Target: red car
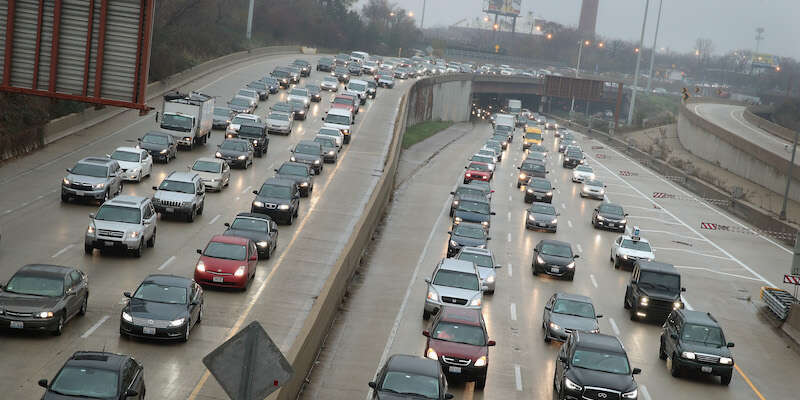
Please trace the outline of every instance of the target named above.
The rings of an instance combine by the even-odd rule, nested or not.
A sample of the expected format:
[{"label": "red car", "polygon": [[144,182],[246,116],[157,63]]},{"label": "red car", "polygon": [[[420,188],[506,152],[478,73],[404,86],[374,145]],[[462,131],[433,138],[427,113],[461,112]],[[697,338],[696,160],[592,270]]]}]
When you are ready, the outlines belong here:
[{"label": "red car", "polygon": [[487,181],[486,182],[490,181],[493,175],[492,171],[489,164],[481,162],[472,161],[469,165],[465,167],[466,171],[465,171],[463,183],[467,184],[473,180]]},{"label": "red car", "polygon": [[356,109],[353,103],[352,97],[348,96],[340,95],[336,95],[331,102],[331,108],[342,108],[346,109],[350,111],[351,116],[355,116]]},{"label": "red car", "polygon": [[426,357],[434,360],[438,360],[446,377],[459,377],[465,380],[471,380],[476,382],[476,389],[483,389],[485,385],[489,360],[488,347],[495,346],[496,342],[488,339],[485,322],[480,310],[462,307],[444,306],[431,323],[431,331],[423,330],[423,335],[428,337],[425,353]]},{"label": "red car", "polygon": [[250,281],[254,277],[258,260],[258,254],[256,245],[251,239],[234,236],[215,235],[209,242],[204,250],[198,249],[197,251],[200,255],[194,274],[194,280],[204,286],[230,287],[239,288],[245,290]]}]

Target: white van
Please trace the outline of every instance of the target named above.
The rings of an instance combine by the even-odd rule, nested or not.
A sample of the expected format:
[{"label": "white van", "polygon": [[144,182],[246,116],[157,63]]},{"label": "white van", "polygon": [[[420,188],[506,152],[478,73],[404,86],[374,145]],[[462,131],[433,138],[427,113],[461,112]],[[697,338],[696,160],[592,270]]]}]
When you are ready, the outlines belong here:
[{"label": "white van", "polygon": [[357,62],[362,65],[368,59],[369,55],[368,53],[359,51],[354,51],[350,53],[350,56],[351,60]]},{"label": "white van", "polygon": [[361,105],[365,104],[367,99],[368,94],[367,92],[368,88],[368,84],[366,81],[357,79],[351,79],[345,87],[345,90],[353,92],[357,94]]},{"label": "white van", "polygon": [[323,118],[324,123],[323,128],[334,128],[339,130],[344,136],[344,143],[346,144],[350,142],[351,132],[353,121],[350,111],[348,109],[340,108],[330,108]]}]

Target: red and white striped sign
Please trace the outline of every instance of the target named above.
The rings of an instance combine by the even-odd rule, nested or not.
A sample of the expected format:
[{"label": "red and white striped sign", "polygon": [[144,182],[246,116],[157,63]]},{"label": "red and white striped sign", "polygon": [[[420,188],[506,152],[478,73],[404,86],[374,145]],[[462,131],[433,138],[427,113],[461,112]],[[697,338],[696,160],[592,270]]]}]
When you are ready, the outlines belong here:
[{"label": "red and white striped sign", "polygon": [[785,273],[783,282],[795,285],[800,285],[800,275],[796,275],[786,274]]},{"label": "red and white striped sign", "polygon": [[606,155],[604,154],[598,153],[594,156],[596,156],[596,158],[601,159],[605,159],[606,157]]},{"label": "red and white striped sign", "polygon": [[599,149],[603,149],[605,147],[601,146],[591,146],[591,149],[595,149],[595,150]]},{"label": "red and white striped sign", "polygon": [[673,194],[661,192],[653,192],[652,198],[675,198],[677,197]]},{"label": "red and white striped sign", "polygon": [[701,222],[701,229],[716,230],[718,230],[719,229],[719,225],[715,224],[716,223]]},{"label": "red and white striped sign", "polygon": [[631,171],[624,170],[620,170],[619,173],[620,176],[632,176],[632,175]]}]

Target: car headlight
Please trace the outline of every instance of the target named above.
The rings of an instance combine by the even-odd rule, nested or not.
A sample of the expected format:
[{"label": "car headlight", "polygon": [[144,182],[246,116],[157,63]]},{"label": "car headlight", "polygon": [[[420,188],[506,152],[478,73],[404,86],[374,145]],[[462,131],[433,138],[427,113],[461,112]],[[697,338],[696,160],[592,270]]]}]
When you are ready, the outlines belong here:
[{"label": "car headlight", "polygon": [[532,221],[535,221],[535,216],[532,214],[528,214],[528,219]]},{"label": "car headlight", "polygon": [[238,267],[234,274],[235,277],[241,277],[245,275],[246,269],[247,267],[243,265],[242,265]]},{"label": "car headlight", "polygon": [[437,352],[433,349],[429,347],[426,353],[426,356],[430,359],[434,360],[438,360],[438,356]]},{"label": "car headlight", "polygon": [[733,362],[734,361],[730,358],[726,357],[721,357],[719,360],[720,364],[729,365],[731,365]]},{"label": "car headlight", "polygon": [[290,159],[291,162],[296,162],[296,158],[293,156],[291,156]]},{"label": "car headlight", "polygon": [[552,322],[550,322],[549,325],[550,329],[555,330],[559,330],[561,329],[560,326]]},{"label": "car headlight", "polygon": [[566,268],[570,269],[574,269],[575,265],[574,261],[570,262],[570,263],[566,265]]},{"label": "car headlight", "polygon": [[557,224],[558,221],[557,218],[555,218],[550,222],[553,224]]},{"label": "car headlight", "polygon": [[205,266],[203,261],[198,261],[196,268],[197,271],[200,272],[205,272],[206,270]]},{"label": "car headlight", "polygon": [[309,183],[307,182],[304,182],[300,183],[301,188],[302,187],[306,187],[309,186]]},{"label": "car headlight", "polygon": [[552,196],[553,192],[552,194],[552,191],[549,191],[545,194],[548,196]]},{"label": "car headlight", "polygon": [[459,243],[453,240],[450,240],[450,246],[454,247],[458,247],[459,245]]},{"label": "car headlight", "polygon": [[320,160],[318,159],[316,160],[314,160],[314,164],[316,165],[320,164]]},{"label": "car headlight", "polygon": [[643,306],[648,306],[649,304],[649,298],[647,297],[641,297],[640,300],[640,305]]},{"label": "car headlight", "polygon": [[65,185],[70,185],[70,181],[65,177],[64,179],[63,177],[62,183]]},{"label": "car headlight", "polygon": [[564,158],[566,159],[563,161],[568,162],[570,161],[570,158]]},{"label": "car headlight", "polygon": [[494,275],[490,275],[486,280],[487,283],[491,283],[495,282],[496,276]]},{"label": "car headlight", "polygon": [[136,231],[131,231],[129,235],[131,237],[129,238],[135,239],[140,236],[140,232]]},{"label": "car headlight", "polygon": [[575,383],[568,378],[567,379],[566,377],[564,382],[567,389],[575,391],[581,391],[583,388],[579,385]]},{"label": "car headlight", "polygon": [[480,244],[475,246],[475,247],[483,249],[487,248],[486,247],[486,243],[482,244]]},{"label": "car headlight", "polygon": [[600,331],[600,329],[599,328],[595,328],[595,329],[590,330],[590,333],[599,333]]},{"label": "car headlight", "polygon": [[545,264],[545,263],[544,259],[540,256],[537,256],[537,263],[540,264]]},{"label": "car headlight", "polygon": [[628,255],[623,254],[622,257],[625,261],[626,260],[628,259]]},{"label": "car headlight", "polygon": [[679,309],[683,307],[683,303],[680,301],[675,301],[673,304],[673,308],[675,309]]},{"label": "car headlight", "polygon": [[257,242],[257,244],[259,247],[265,247],[269,244],[268,243],[267,241],[261,241]]},{"label": "car headlight", "polygon": [[242,156],[238,156],[237,159],[240,160],[244,160],[248,157],[245,155],[240,155]]},{"label": "car headlight", "polygon": [[438,293],[437,293],[433,290],[429,290],[428,294],[427,295],[427,299],[431,300],[432,301],[438,301],[439,299]]},{"label": "car headlight", "polygon": [[465,175],[467,177],[471,177],[471,173],[470,172],[466,172]]},{"label": "car headlight", "polygon": [[34,317],[41,319],[52,318],[54,315],[54,313],[49,311],[43,311],[34,314]]},{"label": "car headlight", "polygon": [[253,144],[256,145],[258,145],[258,141],[257,140],[253,140]]},{"label": "car headlight", "polygon": [[526,179],[527,175],[524,173],[520,173],[519,175],[519,179]]},{"label": "car headlight", "polygon": [[597,215],[597,220],[602,221],[606,220],[605,219],[602,215]]},{"label": "car headlight", "polygon": [[291,207],[287,204],[282,204],[278,206],[278,209],[281,210],[287,210]]},{"label": "car headlight", "polygon": [[330,150],[328,153],[328,155],[332,156],[335,155],[335,151],[334,150]]},{"label": "car headlight", "polygon": [[627,220],[626,219],[622,219],[619,223],[623,224],[627,223]]},{"label": "car headlight", "polygon": [[221,152],[216,152],[215,155],[215,157],[220,158],[222,158],[222,156]]},{"label": "car headlight", "polygon": [[588,177],[590,180],[594,180],[596,176],[595,175],[594,173],[590,173],[589,175],[588,173]]},{"label": "car headlight", "polygon": [[628,392],[622,394],[622,398],[629,399],[636,399],[638,396],[638,388]]},{"label": "car headlight", "polygon": [[94,234],[95,230],[95,227],[93,225],[89,225],[87,229],[87,234]]},{"label": "car headlight", "polygon": [[168,149],[164,149],[160,151],[160,154],[166,154]]},{"label": "car headlight", "polygon": [[526,191],[528,193],[532,193],[535,191],[531,188],[527,188]]},{"label": "car headlight", "polygon": [[251,204],[254,206],[259,207],[263,207],[264,205],[264,203],[260,201],[255,201]]},{"label": "car headlight", "polygon": [[456,216],[454,219],[455,224],[456,223],[459,223],[463,221],[464,220],[460,217]]},{"label": "car headlight", "polygon": [[606,193],[605,192],[605,189],[600,189],[599,193],[602,194]]},{"label": "car headlight", "polygon": [[470,306],[481,306],[482,302],[482,298],[480,295],[475,298],[472,299],[470,303]]},{"label": "car headlight", "polygon": [[342,129],[342,131],[341,129],[342,133],[346,135],[350,134],[350,129]]},{"label": "car headlight", "polygon": [[128,313],[123,311],[121,315],[123,320],[124,320],[128,322],[132,322],[133,321],[132,316]]},{"label": "car headlight", "polygon": [[186,319],[184,318],[178,318],[180,319],[176,319],[169,322],[169,325],[173,327],[177,327],[183,325]]},{"label": "car headlight", "polygon": [[105,185],[105,183],[98,183],[93,185],[93,189],[102,189]]},{"label": "car headlight", "polygon": [[453,202],[453,206],[457,206],[459,204],[459,200],[454,200]]},{"label": "car headlight", "polygon": [[696,356],[694,352],[691,352],[685,351],[681,353],[681,357],[689,360],[693,360],[697,357]]},{"label": "car headlight", "polygon": [[482,221],[481,224],[484,227],[488,227],[489,225],[489,221]]},{"label": "car headlight", "polygon": [[486,356],[482,356],[476,360],[474,364],[475,367],[482,367],[486,365],[487,361],[487,357]]}]

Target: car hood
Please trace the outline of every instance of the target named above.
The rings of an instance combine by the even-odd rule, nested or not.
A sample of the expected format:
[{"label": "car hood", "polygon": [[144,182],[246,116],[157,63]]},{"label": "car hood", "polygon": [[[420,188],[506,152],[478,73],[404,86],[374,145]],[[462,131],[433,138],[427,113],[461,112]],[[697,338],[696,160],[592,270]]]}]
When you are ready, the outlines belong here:
[{"label": "car hood", "polygon": [[489,215],[475,212],[473,212],[457,209],[454,214],[454,217],[460,217],[463,221],[472,222],[478,222],[489,221]]},{"label": "car hood", "polygon": [[548,264],[555,265],[564,266],[568,264],[574,260],[570,257],[563,257],[539,253],[539,256]]},{"label": "car hood", "polygon": [[139,162],[121,161],[117,160],[120,167],[124,170],[129,170],[141,167],[143,165]]},{"label": "car hood", "polygon": [[471,170],[467,170],[466,173],[468,173],[472,175],[477,175],[486,176],[490,175],[490,172],[488,171],[481,171]]},{"label": "car hood", "polygon": [[639,258],[652,258],[654,257],[652,253],[650,252],[635,250],[627,248],[620,247],[618,251],[622,254]]},{"label": "car hood", "polygon": [[9,310],[23,313],[41,311],[47,311],[51,310],[56,306],[60,299],[55,297],[44,297],[20,294],[12,293],[5,291],[0,291],[0,307]]},{"label": "car hood", "polygon": [[158,190],[154,195],[154,199],[161,201],[170,201],[191,202],[194,198],[193,194],[177,192]]},{"label": "car hood", "polygon": [[681,340],[681,349],[684,351],[688,351],[697,353],[701,353],[714,355],[722,357],[726,357],[731,358],[731,352],[729,348],[725,346],[721,347],[717,347],[713,345],[708,345],[687,341]]},{"label": "car hood", "polygon": [[202,255],[199,260],[205,264],[206,271],[226,273],[233,273],[237,270],[239,266],[246,265],[248,264],[247,260],[231,260],[214,258]]},{"label": "car hood", "polygon": [[96,219],[92,221],[96,229],[108,230],[112,230],[128,232],[132,230],[137,230],[141,226],[138,224],[134,224],[121,222],[98,220]]},{"label": "car hood", "polygon": [[170,304],[146,301],[133,298],[129,300],[128,304],[123,311],[128,312],[131,316],[139,318],[157,320],[173,320],[186,316],[187,312],[186,305],[182,304]]},{"label": "car hood", "polygon": [[591,331],[598,328],[598,324],[594,318],[588,318],[571,315],[561,314],[553,312],[550,315],[550,321],[558,325],[563,328],[574,330],[587,331]]},{"label": "car hood", "polygon": [[230,157],[237,157],[243,155],[247,155],[248,153],[249,152],[235,150],[227,149],[220,149],[216,150],[223,156]]},{"label": "car hood", "polygon": [[379,77],[379,82],[394,83],[394,79],[382,77],[380,79]]},{"label": "car hood", "polygon": [[681,293],[675,293],[658,288],[644,287],[639,284],[639,290],[644,294],[650,298],[655,300],[670,301],[674,301],[679,299]]},{"label": "car hood", "polygon": [[280,174],[276,174],[275,177],[281,179],[286,179],[295,181],[296,183],[309,182],[310,182],[310,178],[305,176],[296,175]]},{"label": "car hood", "polygon": [[[286,205],[290,204],[290,200],[288,199],[276,197],[261,196],[257,196],[255,200],[264,203],[276,204],[281,205]],[[286,177],[288,176],[283,176],[284,179],[291,179]]]},{"label": "car hood", "polygon": [[141,140],[138,144],[139,148],[144,149],[150,151],[156,150],[159,151],[168,148],[168,145],[157,144],[153,143],[149,143],[141,142]]},{"label": "car hood", "polygon": [[330,87],[336,87],[338,86],[338,82],[334,82],[324,81],[320,83],[321,86]]},{"label": "car hood", "polygon": [[287,126],[290,124],[288,120],[271,119],[267,119],[266,121],[267,125],[272,126]]},{"label": "car hood", "polygon": [[300,153],[294,152],[291,154],[298,160],[311,160],[311,161],[315,160],[319,160],[321,156],[320,155],[316,155],[304,153]]},{"label": "car hood", "polygon": [[195,171],[193,172],[197,173],[202,181],[209,181],[214,179],[218,180],[222,178],[222,173],[203,172],[201,171]]},{"label": "car hood", "polygon": [[480,291],[464,289],[453,287],[437,285],[431,284],[430,286],[437,291],[441,300],[441,296],[453,297],[458,298],[466,299],[469,301],[478,294],[480,293]]},{"label": "car hood", "polygon": [[229,236],[242,237],[250,239],[255,242],[266,241],[270,238],[266,232],[261,232],[252,230],[232,229],[228,229],[222,234],[225,236]]},{"label": "car hood", "polygon": [[423,398],[419,396],[407,395],[397,393],[387,392],[377,392],[377,400],[413,400],[415,399],[418,400]]},{"label": "car hood", "polygon": [[287,98],[287,101],[297,100],[305,102],[308,101],[308,98],[304,96],[293,95],[289,95]]},{"label": "car hood", "polygon": [[487,241],[486,239],[478,239],[457,235],[450,235],[450,239],[458,243],[462,246],[477,247],[481,245],[486,245]]},{"label": "car hood", "polygon": [[529,211],[529,215],[535,216],[534,217],[536,222],[544,222],[551,223],[552,220],[557,218],[558,217],[548,214],[544,214],[540,213],[532,212]]},{"label": "car hood", "polygon": [[632,376],[630,375],[617,374],[591,370],[577,367],[572,367],[567,370],[567,377],[574,382],[583,386],[587,386],[605,388],[620,391],[624,393],[634,390],[637,386]]},{"label": "car hood", "polygon": [[615,214],[610,214],[602,212],[599,212],[598,214],[606,219],[614,221],[620,221],[625,218],[624,216],[620,216]]},{"label": "car hood", "polygon": [[468,358],[474,361],[479,357],[488,355],[488,347],[484,346],[478,346],[462,343],[451,342],[449,341],[430,338],[428,341],[428,346],[434,349],[439,356],[451,356],[461,358]]},{"label": "car hood", "polygon": [[72,183],[86,184],[90,184],[92,185],[100,183],[105,183],[107,180],[107,178],[94,177],[90,176],[70,174],[65,177]]}]

